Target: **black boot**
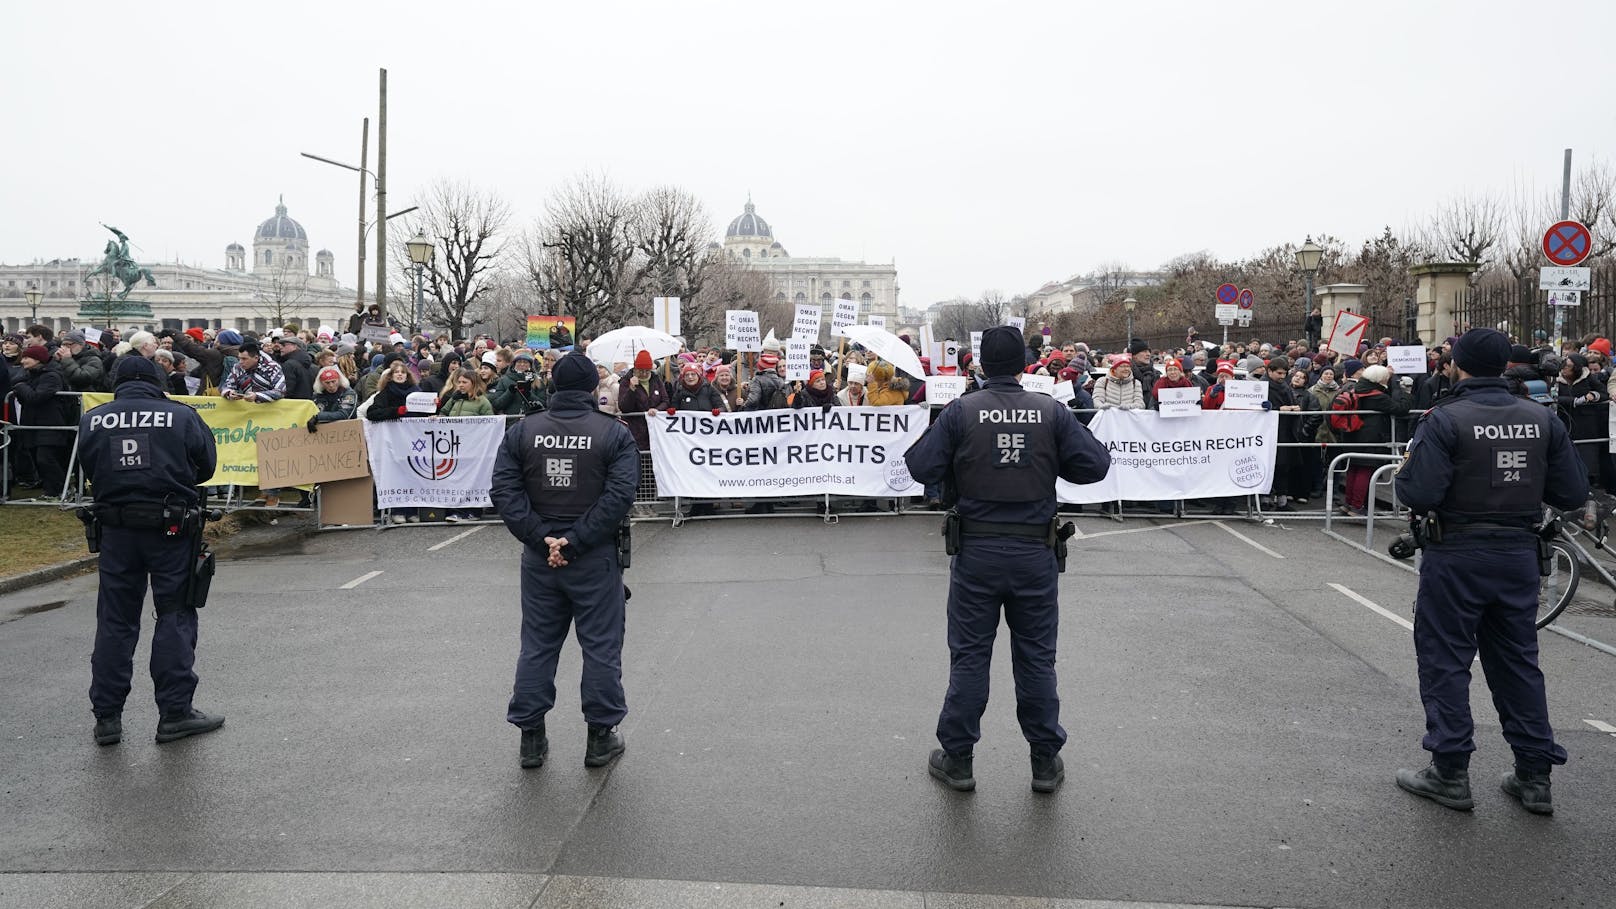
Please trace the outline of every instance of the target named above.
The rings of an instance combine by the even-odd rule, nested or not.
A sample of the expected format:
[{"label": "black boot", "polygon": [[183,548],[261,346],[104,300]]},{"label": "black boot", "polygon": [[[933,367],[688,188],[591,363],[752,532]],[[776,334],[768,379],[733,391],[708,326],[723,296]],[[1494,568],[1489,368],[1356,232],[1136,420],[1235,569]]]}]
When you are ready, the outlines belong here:
[{"label": "black boot", "polygon": [[608,765],[625,751],[625,740],[615,727],[589,725],[586,755],[584,761],[585,767],[596,768]]},{"label": "black boot", "polygon": [[1523,771],[1518,765],[1515,770],[1502,778],[1501,787],[1504,792],[1517,799],[1529,812],[1542,815],[1553,815],[1550,775],[1548,771]]},{"label": "black boot", "polygon": [[973,756],[954,756],[940,748],[931,751],[928,768],[930,775],[952,789],[963,792],[974,791]]},{"label": "black boot", "polygon": [[1054,793],[1064,780],[1064,762],[1058,754],[1049,754],[1045,755],[1034,752],[1031,756],[1032,778],[1031,787],[1034,792],[1043,793]]},{"label": "black boot", "polygon": [[163,715],[157,728],[156,742],[161,744],[196,735],[204,734],[219,729],[224,723],[224,716],[210,716],[194,709],[189,709],[185,712]]},{"label": "black boot", "polygon": [[525,769],[540,768],[545,762],[549,749],[547,737],[544,725],[541,721],[537,728],[522,729],[520,745],[520,766]]},{"label": "black boot", "polygon": [[1457,810],[1471,810],[1473,805],[1467,769],[1459,768],[1442,769],[1434,763],[1417,772],[1404,769],[1397,770],[1396,781],[1398,786],[1408,792],[1431,800],[1445,807]]},{"label": "black boot", "polygon": [[94,731],[94,740],[98,746],[107,746],[117,744],[121,741],[122,728],[121,721],[121,713],[109,716],[97,718]]}]

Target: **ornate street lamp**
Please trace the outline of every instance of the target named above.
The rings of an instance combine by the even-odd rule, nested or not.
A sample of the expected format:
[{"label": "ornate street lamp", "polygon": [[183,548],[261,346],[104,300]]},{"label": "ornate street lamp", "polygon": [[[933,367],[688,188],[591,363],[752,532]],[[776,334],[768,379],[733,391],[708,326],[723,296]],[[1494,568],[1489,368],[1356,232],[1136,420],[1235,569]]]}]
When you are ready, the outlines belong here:
[{"label": "ornate street lamp", "polygon": [[1305,295],[1305,315],[1310,316],[1313,310],[1314,290],[1314,276],[1318,268],[1324,249],[1312,241],[1309,235],[1302,246],[1295,251],[1295,258],[1298,268],[1304,273],[1306,290]]},{"label": "ornate street lamp", "polygon": [[1127,344],[1131,345],[1134,339],[1133,324],[1133,314],[1137,306],[1137,300],[1130,296],[1123,299],[1123,305],[1127,319]]},{"label": "ornate street lamp", "polygon": [[420,333],[423,321],[423,268],[433,258],[434,244],[424,233],[424,228],[406,243],[409,256],[415,267],[416,289],[413,334]]},{"label": "ornate street lamp", "polygon": [[38,324],[38,318],[37,314],[39,303],[43,296],[36,283],[30,283],[24,293],[25,300],[31,308],[31,324]]}]

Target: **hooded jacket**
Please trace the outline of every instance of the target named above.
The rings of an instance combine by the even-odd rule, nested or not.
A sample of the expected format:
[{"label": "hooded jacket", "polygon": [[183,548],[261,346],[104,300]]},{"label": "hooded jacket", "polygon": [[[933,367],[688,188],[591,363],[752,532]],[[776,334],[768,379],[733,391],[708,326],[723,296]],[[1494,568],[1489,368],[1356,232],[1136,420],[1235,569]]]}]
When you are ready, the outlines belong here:
[{"label": "hooded jacket", "polygon": [[882,360],[871,364],[867,368],[866,398],[868,406],[893,406],[907,403],[908,397],[907,382],[901,389],[897,387],[894,367],[886,361]]}]

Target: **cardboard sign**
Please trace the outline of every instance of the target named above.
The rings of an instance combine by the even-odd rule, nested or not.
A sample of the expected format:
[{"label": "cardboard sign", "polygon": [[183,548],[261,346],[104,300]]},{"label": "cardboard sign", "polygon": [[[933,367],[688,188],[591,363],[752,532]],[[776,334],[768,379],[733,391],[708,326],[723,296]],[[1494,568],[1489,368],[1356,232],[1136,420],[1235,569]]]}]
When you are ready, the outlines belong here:
[{"label": "cardboard sign", "polygon": [[942,345],[942,355],[939,363],[933,365],[940,367],[959,367],[959,343],[952,339],[945,339]]},{"label": "cardboard sign", "polygon": [[1161,388],[1158,397],[1158,411],[1163,418],[1191,416],[1200,413],[1201,390],[1194,386],[1181,388]]},{"label": "cardboard sign", "polygon": [[820,333],[821,310],[818,305],[796,305],[791,338],[817,341]]},{"label": "cardboard sign", "polygon": [[1223,410],[1262,410],[1268,399],[1268,383],[1264,381],[1231,380],[1225,383],[1225,397]]},{"label": "cardboard sign", "polygon": [[867,324],[872,327],[876,327],[886,330],[886,317],[883,315],[870,315],[867,319]]},{"label": "cardboard sign", "polygon": [[1075,394],[1073,382],[1068,380],[1055,383],[1053,388],[1052,397],[1056,400],[1063,403],[1069,403],[1075,398]]},{"label": "cardboard sign", "polygon": [[373,479],[368,474],[354,479],[328,482],[321,486],[318,498],[318,519],[321,526],[360,526],[372,524],[375,495]]},{"label": "cardboard sign", "polygon": [[352,419],[321,424],[314,433],[302,427],[257,433],[258,484],[272,488],[303,486],[367,476],[369,471],[362,421]]},{"label": "cardboard sign", "polygon": [[409,413],[420,414],[433,414],[437,412],[438,402],[436,394],[429,392],[413,392],[406,396],[406,408]]},{"label": "cardboard sign", "polygon": [[1356,356],[1359,343],[1362,339],[1369,324],[1369,318],[1347,310],[1338,311],[1326,346],[1331,350],[1349,357]]},{"label": "cardboard sign", "polygon": [[681,334],[681,302],[679,297],[655,297],[652,299],[653,325],[654,329],[676,337]]},{"label": "cardboard sign", "polygon": [[926,384],[927,403],[935,407],[943,406],[952,401],[962,396],[965,392],[969,378],[961,376],[935,376],[927,379]]},{"label": "cardboard sign", "polygon": [[971,351],[973,362],[980,362],[981,352],[981,344],[983,335],[983,331],[972,331],[970,335]]},{"label": "cardboard sign", "polygon": [[858,312],[857,304],[854,300],[839,299],[835,301],[832,317],[832,326],[833,334],[843,328],[856,325]]},{"label": "cardboard sign", "polygon": [[362,322],[358,336],[359,340],[377,343],[384,343],[388,341],[393,329],[384,321],[376,322],[367,320]]},{"label": "cardboard sign", "polygon": [[1016,317],[1012,316],[1008,317],[1005,324],[1015,328],[1020,331],[1025,335],[1025,323],[1026,321],[1024,317]]},{"label": "cardboard sign", "polygon": [[762,350],[762,339],[758,315],[756,312],[741,310],[727,310],[726,315],[726,347],[741,352],[756,352]]},{"label": "cardboard sign", "polygon": [[855,363],[847,365],[845,380],[848,383],[852,383],[865,384],[867,379],[867,366]]},{"label": "cardboard sign", "polygon": [[1030,374],[1023,374],[1020,378],[1020,384],[1026,391],[1040,393],[1053,396],[1054,392],[1055,381],[1053,377]]},{"label": "cardboard sign", "polygon": [[1425,347],[1418,345],[1407,345],[1405,346],[1388,346],[1387,351],[1387,364],[1399,375],[1425,374],[1428,370],[1428,363]]},{"label": "cardboard sign", "polygon": [[786,379],[807,381],[811,373],[810,354],[811,344],[809,340],[793,338],[788,340],[785,345]]}]

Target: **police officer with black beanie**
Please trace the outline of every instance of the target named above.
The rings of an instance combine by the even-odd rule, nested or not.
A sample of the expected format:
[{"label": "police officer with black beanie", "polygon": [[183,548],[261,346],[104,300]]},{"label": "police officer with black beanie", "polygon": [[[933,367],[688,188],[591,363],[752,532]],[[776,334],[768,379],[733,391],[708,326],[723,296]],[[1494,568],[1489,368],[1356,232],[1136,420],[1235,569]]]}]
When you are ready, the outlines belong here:
[{"label": "police officer with black beanie", "polygon": [[1431,765],[1419,771],[1398,770],[1399,787],[1453,809],[1473,808],[1468,772],[1474,728],[1469,701],[1472,661],[1478,652],[1506,740],[1514,753],[1514,771],[1503,776],[1502,789],[1534,813],[1551,814],[1550,770],[1568,759],[1550,727],[1535,624],[1541,581],[1534,525],[1541,519],[1543,502],[1562,510],[1583,504],[1589,491],[1586,476],[1562,422],[1542,406],[1513,396],[1502,374],[1512,354],[1507,336],[1493,329],[1472,329],[1459,338],[1452,352],[1458,379],[1451,392],[1420,420],[1395,481],[1397,497],[1417,515],[1433,517],[1435,530],[1427,530],[1415,611],[1414,639],[1426,726],[1423,747],[1431,753]]},{"label": "police officer with black beanie", "polygon": [[198,611],[185,601],[202,524],[198,490],[216,471],[216,449],[211,432],[194,408],[165,399],[159,366],[143,356],[120,357],[114,369],[114,400],[84,413],[79,422],[77,459],[93,489],[95,526],[99,526],[99,582],[96,635],[89,695],[96,720],[94,740],[104,746],[121,742],[123,706],[131,689],[132,665],[149,578],[156,613],[150,665],[160,717],[155,741],[163,743],[219,729],[225,718],[196,711],[191,704],[198,680],[193,670],[198,631]]},{"label": "police officer with black beanie", "polygon": [[929,773],[958,792],[974,790],[973,755],[988,698],[989,666],[1002,610],[1011,635],[1018,719],[1030,747],[1033,791],[1054,792],[1065,776],[1059,752],[1067,738],[1060,724],[1055,665],[1058,622],[1058,562],[1052,543],[1056,477],[1081,485],[1104,479],[1110,467],[1109,453],[1064,405],[1048,396],[1022,390],[1018,378],[1023,369],[1023,339],[1016,327],[1000,326],[985,331],[979,348],[986,382],[978,392],[949,403],[926,433],[906,452],[905,461],[912,478],[927,485],[952,481],[960,545],[951,563],[947,637],[951,655],[950,679],[936,733],[941,747],[930,754]]},{"label": "police officer with black beanie", "polygon": [[548,753],[545,716],[554,704],[556,664],[570,625],[575,625],[583,659],[581,691],[583,715],[588,727],[585,767],[600,767],[611,763],[626,747],[616,727],[627,713],[621,665],[625,625],[625,594],[616,536],[636,496],[641,458],[633,436],[621,421],[599,411],[594,393],[599,380],[595,363],[577,351],[559,359],[550,374],[555,390],[545,411],[530,413],[508,430],[496,458],[490,498],[510,532],[524,544],[521,566],[521,648],[507,720],[521,730],[520,765],[525,768],[542,767]]}]

